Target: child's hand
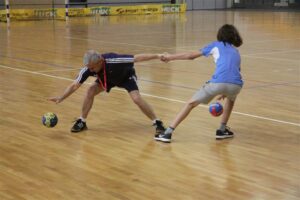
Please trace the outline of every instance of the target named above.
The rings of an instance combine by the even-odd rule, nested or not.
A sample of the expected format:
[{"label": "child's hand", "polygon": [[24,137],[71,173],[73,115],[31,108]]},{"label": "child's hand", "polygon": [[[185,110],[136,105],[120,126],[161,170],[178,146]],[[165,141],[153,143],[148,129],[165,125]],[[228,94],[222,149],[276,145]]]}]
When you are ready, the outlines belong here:
[{"label": "child's hand", "polygon": [[215,98],[219,101],[222,100],[226,98],[226,95],[219,95]]}]

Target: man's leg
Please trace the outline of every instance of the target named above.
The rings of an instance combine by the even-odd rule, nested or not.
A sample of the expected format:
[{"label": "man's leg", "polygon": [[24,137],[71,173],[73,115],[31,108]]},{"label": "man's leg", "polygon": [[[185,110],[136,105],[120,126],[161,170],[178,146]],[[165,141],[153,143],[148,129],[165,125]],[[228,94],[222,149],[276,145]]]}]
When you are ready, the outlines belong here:
[{"label": "man's leg", "polygon": [[153,121],[153,120],[157,119],[155,114],[152,108],[141,96],[138,90],[134,90],[134,91],[129,92],[129,94],[134,103],[136,104],[145,115]]},{"label": "man's leg", "polygon": [[139,90],[132,90],[134,91],[130,91],[129,94],[134,103],[136,104],[145,115],[153,121],[153,126],[155,126],[157,135],[158,134],[163,133],[165,130],[164,126],[162,121],[158,119],[157,118],[152,107],[142,98],[139,92]]},{"label": "man's leg", "polygon": [[78,119],[77,119],[75,123],[71,129],[71,132],[79,132],[87,129],[86,122],[87,121],[85,121],[92,107],[94,99],[95,96],[101,92],[104,91],[103,88],[99,87],[99,84],[96,82],[94,82],[88,89],[84,98],[84,100],[82,106],[81,117]]},{"label": "man's leg", "polygon": [[82,107],[82,111],[81,116],[83,119],[86,119],[92,107],[94,99],[94,97],[100,93],[100,92],[104,91],[103,88],[101,88],[97,82],[94,82],[88,89],[85,96]]}]

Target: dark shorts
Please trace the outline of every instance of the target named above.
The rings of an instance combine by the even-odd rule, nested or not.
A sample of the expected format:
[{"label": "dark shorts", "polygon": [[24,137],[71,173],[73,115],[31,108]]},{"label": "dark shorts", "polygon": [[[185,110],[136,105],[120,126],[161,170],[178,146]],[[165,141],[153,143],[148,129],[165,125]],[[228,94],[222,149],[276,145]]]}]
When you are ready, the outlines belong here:
[{"label": "dark shorts", "polygon": [[[110,82],[107,82],[107,87],[106,92],[109,93],[112,88],[117,86],[118,87],[126,89],[128,93],[135,90],[139,90],[138,87],[137,82],[137,78],[135,74],[134,73],[132,74],[126,79],[121,83],[117,85],[114,84]],[[99,85],[100,83],[98,79],[97,79],[94,81],[97,82]]]}]

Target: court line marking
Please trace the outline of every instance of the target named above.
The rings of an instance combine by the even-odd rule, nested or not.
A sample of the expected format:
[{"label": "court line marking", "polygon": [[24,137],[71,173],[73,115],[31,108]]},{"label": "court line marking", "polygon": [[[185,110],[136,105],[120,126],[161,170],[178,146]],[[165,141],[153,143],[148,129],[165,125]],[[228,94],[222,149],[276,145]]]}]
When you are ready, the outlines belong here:
[{"label": "court line marking", "polygon": [[69,69],[55,70],[56,69],[52,70],[47,70],[35,71],[39,73],[53,72],[57,72],[72,71],[79,70],[82,68],[71,68]]},{"label": "court line marking", "polygon": [[[106,43],[111,44],[120,44],[132,46],[146,47],[155,48],[160,48],[173,49],[180,48],[192,47],[194,46],[189,46],[175,47],[177,48],[171,47],[160,47],[149,45],[136,44],[132,43],[120,42],[122,43],[117,42],[113,42],[101,40],[93,39],[84,38],[70,37],[66,36],[63,38],[74,40],[79,40],[90,41]],[[260,42],[280,41],[293,40],[300,40],[300,38],[297,38],[293,39],[282,39],[266,40],[251,42],[247,42],[247,44],[250,44]],[[196,46],[193,47],[197,48]]]},{"label": "court line marking", "polygon": [[[259,119],[286,124],[300,127],[300,124],[287,121],[279,120],[271,118],[261,116],[250,114],[234,111],[232,113],[240,115],[254,118]],[[23,69],[15,68],[3,65],[0,65],[1,68],[9,69],[11,70],[23,72],[36,75],[40,75],[48,77],[57,79],[71,81],[75,81],[72,79],[58,76],[50,75],[46,74]],[[164,100],[178,103],[182,103],[184,104],[187,102],[180,100],[178,100],[170,98],[153,95],[141,92],[141,95],[150,97]],[[199,107],[209,108],[205,105],[199,105]],[[116,88],[115,88],[116,90],[125,92],[124,91],[124,90]],[[90,84],[92,83],[88,83],[86,84]]]},{"label": "court line marking", "polygon": [[289,39],[272,39],[268,40],[254,41],[248,42],[246,43],[253,44],[257,43],[272,42],[283,41],[287,41],[294,40],[292,41],[296,40],[300,40],[300,38],[293,38]]},{"label": "court line marking", "polygon": [[255,53],[245,54],[242,56],[250,56],[261,55],[274,54],[283,53],[281,54],[288,53],[299,52],[300,50],[300,49],[296,49],[292,50],[285,50],[275,51],[267,52]]},{"label": "court line marking", "polygon": [[[57,72],[70,71],[74,71],[79,69],[81,68],[70,68],[66,66],[68,68],[66,69],[65,70],[65,66],[56,64],[43,62],[39,61],[35,61],[26,59],[22,59],[7,57],[10,58],[11,59],[24,61],[29,62],[33,62],[41,64],[49,65],[53,65],[57,67],[62,66],[64,69],[43,70],[34,71],[37,72],[44,72],[42,73],[49,72]],[[137,66],[141,65],[142,66],[149,66],[153,64],[160,64],[163,62],[159,61],[151,61],[151,63],[138,63]],[[282,85],[284,84],[278,83],[274,83],[269,84],[268,82],[268,85],[264,86],[266,85],[254,86],[253,88],[269,87],[271,86]],[[191,89],[195,89],[188,86],[182,86],[167,84],[165,82],[165,86],[166,85],[173,87],[173,86],[182,88]],[[283,50],[279,51],[275,51],[279,53],[288,52],[300,51],[300,50]],[[277,59],[280,60],[292,61],[293,60],[283,59]],[[179,60],[176,62],[187,62],[184,60]],[[150,82],[152,81],[139,79],[140,80],[147,82],[147,81]],[[193,72],[187,71],[183,71],[189,73],[195,73]],[[6,56],[0,54],[1,57],[6,57]],[[275,52],[269,52],[270,54],[275,53]],[[275,59],[276,61],[276,58],[272,58],[273,60]],[[254,56],[248,56],[251,57],[256,57]],[[243,88],[245,89],[249,89],[249,88]],[[265,57],[261,57],[259,58],[263,58]],[[252,87],[250,87],[251,90]],[[175,70],[178,71],[180,70]],[[254,80],[249,80],[252,81]],[[254,81],[257,82],[259,81]],[[267,57],[266,59],[268,59]],[[158,81],[157,83],[159,83]],[[288,82],[287,84],[289,84]],[[298,60],[297,61],[298,63]]]},{"label": "court line marking", "polygon": [[[38,70],[34,72],[43,72],[41,73],[50,72],[54,72],[73,71],[78,70],[83,67],[77,68],[71,68],[67,67],[67,66],[63,66],[63,69],[44,70]],[[269,85],[261,85],[253,87],[254,88],[258,87],[267,87],[279,85],[283,85],[280,83],[272,83],[259,81],[255,80],[251,80],[247,79],[247,81],[251,81],[263,83]],[[149,63],[140,63],[136,64],[137,68],[139,66],[150,66],[154,64],[160,64],[163,62],[159,61],[152,61]],[[182,88],[191,89],[199,89],[197,88],[190,88],[192,87],[182,85],[181,87],[180,85],[168,84],[164,83],[164,85],[167,85],[173,87],[173,86]],[[51,63],[48,63],[39,61],[37,62],[33,60],[28,60],[28,59],[24,62],[28,62],[41,63],[47,65],[55,65]],[[175,71],[180,72],[189,73],[193,73],[195,72],[180,70],[176,69]],[[184,60],[183,60],[179,60],[175,62],[189,62]],[[138,79],[147,82],[154,82],[154,81]],[[15,60],[19,60],[24,61],[24,60],[23,59],[13,58]],[[251,89],[252,87],[246,87],[243,89]],[[6,56],[4,56],[0,54],[0,56],[4,57]],[[205,75],[209,75],[210,77],[210,73]],[[158,82],[156,82],[160,84],[162,83]],[[66,70],[66,67],[68,68]],[[160,68],[163,69],[165,68]]]},{"label": "court line marking", "polygon": [[[263,82],[264,85],[260,85],[254,86],[246,87],[245,86],[243,90],[253,89],[270,87],[277,86],[284,86],[288,85],[291,87],[297,87],[299,86],[294,86],[290,84],[296,84],[300,83],[299,81],[294,81],[292,82],[282,82],[276,83]],[[200,88],[198,87],[194,87],[183,85],[172,84],[158,81],[144,79],[142,78],[138,78],[138,81],[140,81],[148,83],[153,83],[161,85],[170,87],[187,89],[192,90],[197,90]],[[74,69],[56,70],[50,70],[40,71],[36,71],[34,72],[43,73],[47,72],[51,73],[56,72],[73,71],[77,71],[82,68],[72,68]],[[192,72],[187,72],[190,73],[194,73]],[[143,65],[147,66],[146,64]],[[255,82],[257,82],[256,80]],[[139,64],[140,66],[140,63]]]},{"label": "court line marking", "polygon": [[[197,90],[200,88],[198,87],[194,87],[183,85],[172,84],[158,81],[144,79],[142,78],[138,78],[138,81],[140,81],[148,83],[153,83],[161,85],[170,87],[187,89],[192,90]],[[260,85],[254,86],[246,87],[245,86],[243,90],[253,89],[270,87],[277,86],[284,86],[288,85],[291,87],[297,87],[299,86],[294,86],[290,84],[300,83],[299,81],[294,81],[292,82],[283,82],[277,83],[261,82],[265,85]],[[50,73],[54,72],[73,71],[77,71],[82,68],[75,68],[71,69],[61,70],[56,70],[34,71],[40,73],[50,72]],[[149,64],[143,64],[144,66],[151,65]],[[140,62],[137,66],[142,64]],[[192,72],[187,72],[190,73],[194,73]],[[257,82],[259,81],[254,81]],[[250,81],[252,81],[251,79]]]},{"label": "court line marking", "polygon": [[[276,58],[272,57],[268,58],[268,57],[255,56],[249,55],[241,55],[242,57],[251,58],[255,58],[269,60],[285,61],[290,62],[299,62],[299,60],[291,59],[278,58],[274,57]],[[285,53],[283,52],[282,52],[280,53]]]},{"label": "court line marking", "polygon": [[[83,66],[79,68],[78,67],[76,68],[63,69],[59,70],[58,69],[48,70],[41,70],[35,71],[40,73],[51,72],[57,72],[72,71],[79,70],[83,68],[85,66]],[[144,66],[149,66],[153,64],[160,64],[158,63],[148,63],[150,64],[144,63],[145,64],[138,63],[138,65],[135,65],[137,66],[139,65]],[[50,63],[47,65],[51,65]],[[161,63],[163,63],[162,61]]]},{"label": "court line marking", "polygon": [[[300,40],[300,38],[293,38],[289,39],[276,39],[266,40],[256,41],[252,41],[244,40],[243,43],[246,44],[253,44],[257,43],[272,42],[281,41]],[[187,46],[182,46],[182,48],[196,48],[200,46],[192,45],[185,45]]]},{"label": "court line marking", "polygon": [[64,38],[73,40],[77,40],[90,41],[103,43],[112,44],[122,45],[135,46],[142,47],[153,48],[160,49],[164,48],[169,49],[175,49],[172,47],[159,47],[147,45],[137,44],[130,43],[118,42],[111,42],[102,40],[92,39],[83,38],[69,37],[64,37]]},{"label": "court line marking", "polygon": [[[137,44],[120,42],[121,43],[116,42],[112,42],[100,40],[94,39],[81,38],[71,37],[66,37],[66,36],[63,38],[74,40],[78,40],[91,41],[98,42],[102,43],[123,45],[134,46],[150,48],[157,49],[172,49],[170,50],[180,49],[188,51],[194,51],[196,50],[187,49],[180,47],[175,47],[177,48],[171,47],[160,47],[148,45]],[[264,57],[254,56],[251,54],[241,54],[242,57],[249,57],[262,59],[275,60],[281,60],[286,61],[299,62],[299,60],[289,59],[276,58],[272,57],[270,58]],[[287,53],[292,51],[293,50],[289,50],[280,52],[281,53]],[[272,52],[264,52],[260,54],[272,54]],[[293,51],[300,51],[297,49]],[[282,41],[280,40],[279,40],[277,41]],[[273,53],[278,53],[276,52],[275,52]],[[198,48],[199,50],[199,47]]]}]

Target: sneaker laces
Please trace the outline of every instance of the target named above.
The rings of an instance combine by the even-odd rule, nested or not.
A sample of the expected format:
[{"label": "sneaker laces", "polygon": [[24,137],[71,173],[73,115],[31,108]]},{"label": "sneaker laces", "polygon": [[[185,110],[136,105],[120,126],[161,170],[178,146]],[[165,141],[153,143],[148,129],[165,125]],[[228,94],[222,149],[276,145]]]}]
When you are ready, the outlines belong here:
[{"label": "sneaker laces", "polygon": [[232,132],[230,127],[228,126],[226,126],[225,131],[230,132]]}]

